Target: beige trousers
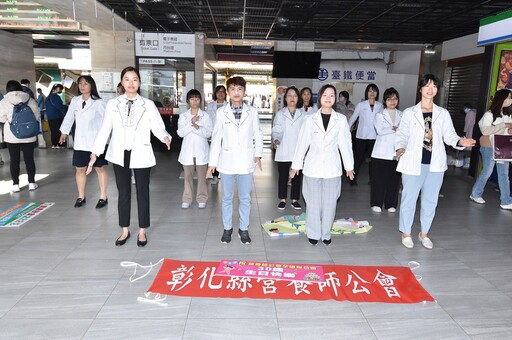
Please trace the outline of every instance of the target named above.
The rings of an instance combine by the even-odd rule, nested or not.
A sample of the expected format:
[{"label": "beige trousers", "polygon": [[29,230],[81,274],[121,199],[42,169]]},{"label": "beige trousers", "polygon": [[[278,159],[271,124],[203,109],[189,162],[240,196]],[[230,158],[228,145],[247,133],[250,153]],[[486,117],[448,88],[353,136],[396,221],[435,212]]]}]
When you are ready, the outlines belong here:
[{"label": "beige trousers", "polygon": [[182,202],[187,203],[192,203],[193,197],[193,182],[194,168],[197,172],[198,181],[196,199],[198,203],[206,203],[208,199],[208,195],[206,181],[206,174],[208,165],[206,164],[204,165],[183,165],[184,171],[184,190],[182,200]]}]

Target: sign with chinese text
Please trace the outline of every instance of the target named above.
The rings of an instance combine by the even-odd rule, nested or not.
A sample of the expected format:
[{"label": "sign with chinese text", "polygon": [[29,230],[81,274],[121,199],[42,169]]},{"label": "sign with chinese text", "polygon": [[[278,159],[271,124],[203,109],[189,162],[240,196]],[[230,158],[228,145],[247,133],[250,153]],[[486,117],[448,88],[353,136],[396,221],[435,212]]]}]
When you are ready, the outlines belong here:
[{"label": "sign with chinese text", "polygon": [[364,266],[322,265],[324,273],[324,282],[293,281],[270,278],[256,278],[236,276],[221,276],[217,275],[218,262],[185,261],[179,260],[165,259],[160,270],[146,295],[151,293],[181,296],[204,297],[293,299],[302,300],[331,300],[361,302],[414,303],[436,300],[424,290],[408,267],[386,266]]},{"label": "sign with chinese text", "polygon": [[318,265],[296,264],[277,263],[261,261],[249,261],[227,260],[222,260],[219,264],[215,275],[226,276],[235,276],[255,278],[274,279],[293,281],[322,282],[324,281],[324,275],[322,267]]},{"label": "sign with chinese text", "polygon": [[380,83],[386,81],[387,69],[386,65],[383,60],[322,60],[320,67],[318,80],[322,83],[323,82],[329,83],[338,82],[363,83]]},{"label": "sign with chinese text", "polygon": [[195,58],[195,34],[182,34],[160,33],[153,33],[135,32],[135,55],[141,57],[156,57]]}]

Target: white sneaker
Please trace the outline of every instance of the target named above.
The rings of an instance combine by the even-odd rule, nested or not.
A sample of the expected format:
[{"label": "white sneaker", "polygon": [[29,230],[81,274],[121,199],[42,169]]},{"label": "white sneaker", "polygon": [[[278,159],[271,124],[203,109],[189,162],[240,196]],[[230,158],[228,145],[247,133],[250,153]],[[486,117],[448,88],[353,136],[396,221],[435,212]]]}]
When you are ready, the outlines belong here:
[{"label": "white sneaker", "polygon": [[421,232],[418,236],[418,240],[420,241],[423,246],[424,247],[428,249],[432,249],[433,248],[433,244],[431,240],[427,237],[421,238]]},{"label": "white sneaker", "polygon": [[411,237],[409,236],[405,237],[402,237],[402,243],[406,248],[410,249],[414,247],[414,244]]},{"label": "white sneaker", "polygon": [[476,203],[480,204],[484,204],[487,202],[481,197],[477,197],[469,196],[470,200],[471,200]]},{"label": "white sneaker", "polygon": [[380,212],[382,211],[381,207],[376,206],[372,206],[371,209],[372,211],[376,212]]},{"label": "white sneaker", "polygon": [[396,212],[396,208],[392,207],[391,207],[387,209],[388,211],[388,212],[392,213]]},{"label": "white sneaker", "polygon": [[181,208],[186,209],[188,209],[190,206],[190,204],[185,202],[183,202],[181,206]]},{"label": "white sneaker", "polygon": [[512,210],[512,203],[510,204],[504,205],[500,205],[501,208],[507,210]]},{"label": "white sneaker", "polygon": [[217,185],[219,180],[218,181],[218,176],[213,176],[211,184],[213,185]]},{"label": "white sneaker", "polygon": [[200,203],[202,202],[198,203],[198,205],[199,209],[203,209],[206,208],[206,203]]},{"label": "white sneaker", "polygon": [[19,185],[13,185],[12,192],[20,192],[20,188]]},{"label": "white sneaker", "polygon": [[30,191],[34,191],[35,190],[38,188],[38,184],[34,183],[29,183],[29,187],[28,185]]}]

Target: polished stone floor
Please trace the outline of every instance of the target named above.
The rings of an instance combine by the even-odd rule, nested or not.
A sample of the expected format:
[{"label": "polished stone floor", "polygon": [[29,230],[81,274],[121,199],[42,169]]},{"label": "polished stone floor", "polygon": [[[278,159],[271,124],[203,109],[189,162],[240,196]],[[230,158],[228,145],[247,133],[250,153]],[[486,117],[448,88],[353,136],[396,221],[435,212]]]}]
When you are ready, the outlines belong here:
[{"label": "polished stone floor", "polygon": [[[151,187],[151,227],[148,231],[149,245],[139,249],[133,236],[125,246],[115,248],[114,243],[120,231],[117,225],[117,198],[112,169],[110,168],[109,206],[100,210],[95,209],[99,191],[95,175],[90,176],[87,188],[87,204],[79,209],[72,208],[77,195],[70,150],[35,150],[39,189],[29,193],[25,182],[21,193],[10,193],[8,154],[4,148],[1,152],[6,163],[0,170],[0,206],[19,201],[40,201],[55,202],[54,206],[19,228],[0,228],[0,339],[488,339],[511,339],[512,329],[512,212],[499,209],[498,192],[489,184],[484,196],[488,204],[478,205],[468,200],[473,179],[465,175],[465,170],[451,168],[447,171],[435,221],[430,234],[434,244],[434,250],[423,249],[416,240],[413,250],[402,247],[397,227],[398,213],[373,213],[369,206],[369,187],[363,174],[358,187],[344,185],[336,216],[370,221],[374,228],[368,234],[335,236],[331,247],[310,246],[304,238],[270,239],[258,226],[263,222],[283,214],[277,207],[276,169],[269,150],[265,153],[264,170],[255,174],[250,231],[253,243],[243,247],[236,237],[230,245],[221,244],[220,188],[209,185],[210,198],[206,209],[199,210],[195,204],[188,210],[181,209],[182,181],[178,179],[181,169],[175,152],[157,154],[158,165],[153,169]],[[422,266],[414,272],[422,276],[421,284],[437,299],[437,303],[397,304],[277,300],[168,297],[166,307],[137,302],[152,282],[156,270],[143,280],[131,284],[128,279],[133,270],[120,267],[120,261],[134,261],[145,264],[164,258],[215,261],[226,258],[305,263],[323,263],[369,265],[407,265],[409,261],[417,261]],[[135,227],[135,204],[132,214]],[[417,223],[412,231],[419,232]],[[291,207],[283,213],[292,213]]]}]

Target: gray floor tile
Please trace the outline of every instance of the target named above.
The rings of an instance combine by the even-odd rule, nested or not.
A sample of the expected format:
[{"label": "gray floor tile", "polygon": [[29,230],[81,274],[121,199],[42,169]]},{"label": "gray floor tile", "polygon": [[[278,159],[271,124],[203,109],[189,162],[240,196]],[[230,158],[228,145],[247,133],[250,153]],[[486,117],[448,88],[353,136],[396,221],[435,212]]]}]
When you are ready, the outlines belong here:
[{"label": "gray floor tile", "polygon": [[[262,222],[287,214],[301,213],[291,209],[277,210],[277,170],[270,151],[265,149],[264,171],[255,173],[250,224],[251,245],[242,245],[236,235],[238,228],[238,204],[235,199],[233,222],[234,232],[232,244],[222,244],[221,187],[209,185],[208,208],[199,210],[194,204],[189,210],[181,209],[182,180],[177,179],[182,168],[177,162],[177,153],[156,153],[158,165],[152,171],[151,190],[151,227],[148,231],[148,245],[143,248],[136,247],[137,221],[136,195],[133,191],[131,238],[124,247],[113,245],[120,233],[117,214],[117,195],[112,168],[108,169],[111,181],[108,189],[109,205],[100,211],[94,208],[99,191],[98,182],[94,176],[88,181],[86,192],[88,203],[82,208],[75,210],[76,188],[70,150],[39,150],[35,151],[38,172],[47,174],[37,191],[0,195],[0,206],[24,200],[56,202],[54,206],[19,228],[0,228],[0,338],[105,339],[114,338],[217,339],[394,339],[407,338],[500,339],[509,337],[512,314],[512,264],[510,212],[499,209],[499,194],[490,188],[486,190],[487,205],[476,205],[467,199],[474,180],[461,171],[451,168],[447,171],[437,212],[430,234],[434,244],[434,250],[423,249],[416,240],[414,249],[406,249],[401,245],[397,213],[373,213],[369,208],[369,191],[366,168],[362,170],[360,185],[352,188],[344,181],[336,216],[369,221],[374,228],[366,234],[334,236],[330,247],[308,245],[306,236],[272,239],[259,227]],[[199,298],[167,296],[165,306],[137,301],[149,288],[160,267],[156,266],[150,274],[138,281],[129,282],[134,269],[120,267],[121,261],[134,261],[146,266],[162,258],[210,261],[228,259],[325,264],[407,266],[411,260],[421,264],[413,273],[422,276],[421,283],[439,303],[396,304],[257,299]],[[9,178],[9,166],[0,168],[1,178]],[[417,215],[412,233],[420,232]],[[138,269],[137,276],[146,272]]]}]

